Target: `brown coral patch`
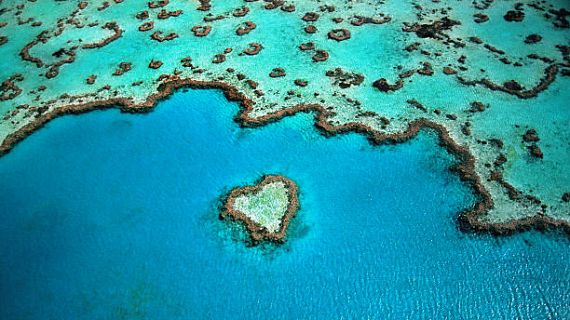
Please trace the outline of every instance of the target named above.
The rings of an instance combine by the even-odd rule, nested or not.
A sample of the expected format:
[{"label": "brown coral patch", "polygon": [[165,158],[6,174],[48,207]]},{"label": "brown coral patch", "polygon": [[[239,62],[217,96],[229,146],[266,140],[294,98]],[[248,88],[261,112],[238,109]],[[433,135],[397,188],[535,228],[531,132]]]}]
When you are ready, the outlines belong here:
[{"label": "brown coral patch", "polygon": [[556,19],[553,23],[554,26],[558,28],[570,28],[570,23],[566,17],[570,16],[570,11],[564,8],[562,8],[558,10],[552,9],[548,11],[549,13],[554,15]]},{"label": "brown coral patch", "polygon": [[443,73],[447,75],[453,75],[457,73],[458,72],[454,69],[448,66],[447,66],[443,68]]},{"label": "brown coral patch", "polygon": [[310,22],[314,22],[318,20],[319,18],[319,14],[314,12],[307,12],[302,18],[303,21]]},{"label": "brown coral patch", "polygon": [[209,11],[211,8],[210,0],[199,0],[199,4],[200,4],[197,8],[198,11]]},{"label": "brown coral patch", "polygon": [[540,139],[537,134],[537,131],[534,129],[528,129],[523,136],[523,141],[526,142],[538,142]]},{"label": "brown coral patch", "polygon": [[524,12],[515,10],[510,10],[504,15],[504,19],[509,22],[522,22],[525,16]]},{"label": "brown coral patch", "polygon": [[282,5],[281,8],[282,11],[290,13],[295,11],[296,9],[295,5],[291,4],[286,4],[288,5]]},{"label": "brown coral patch", "polygon": [[385,78],[381,78],[373,82],[373,87],[383,92],[388,92],[395,91],[402,88],[403,86],[403,81],[400,79],[397,80],[395,84],[390,84]]},{"label": "brown coral patch", "polygon": [[483,23],[488,21],[489,19],[490,18],[486,15],[481,13],[478,13],[473,15],[474,19],[474,22],[479,23]]},{"label": "brown coral patch", "polygon": [[132,69],[132,63],[128,62],[122,62],[119,64],[119,68],[114,71],[113,76],[120,76],[129,71]]},{"label": "brown coral patch", "polygon": [[270,72],[269,76],[272,78],[275,78],[282,77],[286,76],[286,73],[284,69],[282,68],[275,68]]},{"label": "brown coral patch", "polygon": [[138,27],[138,30],[142,32],[148,31],[154,28],[154,22],[150,21],[144,23]]},{"label": "brown coral patch", "polygon": [[530,34],[525,38],[524,43],[528,44],[532,44],[540,42],[542,40],[542,36],[541,36],[537,34]]},{"label": "brown coral patch", "polygon": [[250,9],[248,7],[244,6],[240,8],[234,10],[232,14],[235,17],[243,17],[247,15],[249,13]]},{"label": "brown coral patch", "polygon": [[365,78],[362,74],[346,71],[341,68],[335,68],[326,72],[326,76],[332,79],[333,85],[338,86],[343,89],[348,88],[352,86],[358,86],[362,84]]},{"label": "brown coral patch", "polygon": [[317,32],[318,31],[317,27],[313,25],[309,25],[304,28],[304,31],[309,34],[313,34]]},{"label": "brown coral patch", "polygon": [[405,32],[414,32],[418,37],[423,38],[443,39],[446,38],[445,34],[442,32],[449,30],[453,27],[462,23],[458,21],[450,19],[444,16],[441,20],[437,20],[432,23],[428,24],[420,24],[416,23],[412,24],[405,23],[402,30]]},{"label": "brown coral patch", "polygon": [[94,84],[97,78],[97,76],[95,75],[91,75],[86,79],[86,83],[90,85]]},{"label": "brown coral patch", "polygon": [[140,20],[148,19],[149,18],[149,14],[148,11],[144,10],[146,11],[142,11],[136,14],[135,17]]},{"label": "brown coral patch", "polygon": [[531,156],[533,157],[542,159],[544,156],[542,151],[540,147],[536,145],[530,145],[532,146],[528,146],[529,151]]},{"label": "brown coral patch", "polygon": [[23,75],[16,73],[11,76],[0,84],[0,101],[5,101],[13,99],[20,95],[23,91],[16,83],[24,80]]},{"label": "brown coral patch", "polygon": [[249,55],[257,55],[263,48],[263,46],[259,43],[250,43],[248,48],[246,48],[243,52],[244,54]]},{"label": "brown coral patch", "polygon": [[282,0],[266,0],[264,7],[267,10],[271,10],[276,9],[280,7],[284,4],[284,1]]},{"label": "brown coral patch", "polygon": [[217,64],[222,63],[226,61],[226,55],[224,54],[216,54],[213,59],[212,62],[212,63]]},{"label": "brown coral patch", "polygon": [[180,16],[183,12],[182,10],[168,11],[164,9],[163,9],[158,13],[157,18],[159,19],[163,19],[161,20],[167,19],[171,17],[175,17]]},{"label": "brown coral patch", "polygon": [[315,46],[313,42],[306,42],[308,43],[304,43],[299,46],[299,49],[302,51],[314,50],[315,48]]},{"label": "brown coral patch", "polygon": [[413,107],[424,112],[427,112],[427,108],[421,103],[418,101],[414,99],[408,99],[410,100],[405,101]]},{"label": "brown coral patch", "polygon": [[312,56],[312,60],[315,62],[322,62],[328,60],[329,56],[329,54],[327,51],[323,50],[316,50],[314,55]]},{"label": "brown coral patch", "polygon": [[210,26],[195,26],[190,30],[193,32],[194,36],[200,37],[204,37],[208,35],[212,29],[212,27]]},{"label": "brown coral patch", "polygon": [[207,14],[203,19],[204,22],[212,22],[225,19],[227,17],[224,15],[218,15],[216,16],[212,14]]},{"label": "brown coral patch", "polygon": [[236,30],[236,34],[239,36],[241,36],[249,33],[257,27],[255,23],[251,21],[247,21],[241,26],[239,26]]},{"label": "brown coral patch", "polygon": [[147,3],[149,8],[153,9],[154,8],[158,8],[163,7],[169,4],[169,0],[162,0],[158,1],[151,1]]},{"label": "brown coral patch", "polygon": [[109,22],[105,24],[102,28],[105,29],[110,30],[114,33],[112,35],[100,41],[93,43],[83,45],[82,48],[85,49],[100,48],[107,45],[112,42],[116,40],[122,36],[123,31],[116,22],[112,21],[114,22]]},{"label": "brown coral patch", "polygon": [[168,34],[169,35],[164,36],[162,31],[156,31],[151,35],[151,39],[152,39],[156,41],[161,42],[173,40],[173,39],[178,38],[178,34],[177,34],[173,32]]},{"label": "brown coral patch", "polygon": [[331,39],[338,41],[338,42],[346,40],[351,38],[351,34],[349,30],[347,29],[332,29],[328,34],[328,38]]},{"label": "brown coral patch", "polygon": [[152,60],[149,64],[149,66],[148,67],[152,69],[156,69],[160,68],[163,64],[163,62],[159,60]]},{"label": "brown coral patch", "polygon": [[187,68],[191,68],[193,67],[192,62],[192,58],[190,57],[186,57],[181,59],[181,64],[182,62],[183,67]]},{"label": "brown coral patch", "polygon": [[387,16],[372,17],[358,16],[359,15],[355,16],[351,19],[350,23],[355,26],[361,26],[365,24],[382,24],[387,23],[391,21],[391,17]]},{"label": "brown coral patch", "polygon": [[418,69],[416,72],[419,74],[427,76],[431,76],[435,73],[434,72],[430,63],[428,62],[423,62],[422,65],[423,65],[422,68]]},{"label": "brown coral patch", "polygon": [[307,80],[299,79],[295,79],[294,82],[294,84],[300,87],[306,87],[308,85],[308,81]]}]

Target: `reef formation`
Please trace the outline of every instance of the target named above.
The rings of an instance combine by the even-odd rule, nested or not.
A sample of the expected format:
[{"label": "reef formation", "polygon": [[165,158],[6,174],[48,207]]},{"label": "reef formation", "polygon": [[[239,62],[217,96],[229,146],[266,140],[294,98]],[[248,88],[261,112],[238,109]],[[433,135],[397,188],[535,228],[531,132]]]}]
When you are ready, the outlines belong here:
[{"label": "reef formation", "polygon": [[298,187],[293,181],[283,176],[277,175],[266,175],[260,179],[256,185],[243,187],[234,188],[227,197],[220,215],[222,219],[230,217],[237,221],[241,221],[246,227],[252,240],[255,242],[266,240],[277,242],[283,242],[286,236],[288,227],[291,220],[295,215],[299,207],[298,194]]},{"label": "reef formation", "polygon": [[421,129],[438,131],[442,145],[457,155],[460,164],[452,168],[471,184],[479,199],[468,212],[459,213],[458,225],[464,229],[506,234],[525,229],[558,227],[570,231],[570,129],[570,113],[566,110],[570,69],[570,41],[567,2],[461,1],[452,4],[443,2],[287,1],[225,0],[201,1],[50,1],[0,1],[0,52],[5,58],[0,61],[0,154],[8,153],[14,145],[55,117],[115,106],[126,112],[149,112],[157,102],[181,87],[222,89],[228,98],[239,102],[242,109],[236,120],[244,127],[259,126],[299,112],[314,112],[316,127],[325,135],[354,132],[366,135],[373,144],[397,143],[411,138]]}]

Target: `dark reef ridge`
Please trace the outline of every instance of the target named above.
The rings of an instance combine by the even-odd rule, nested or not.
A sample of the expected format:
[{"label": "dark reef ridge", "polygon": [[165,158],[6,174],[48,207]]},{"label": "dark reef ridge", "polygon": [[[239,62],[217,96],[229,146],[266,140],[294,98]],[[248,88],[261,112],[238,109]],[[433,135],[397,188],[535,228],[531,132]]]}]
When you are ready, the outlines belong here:
[{"label": "dark reef ridge", "polygon": [[501,223],[494,223],[486,221],[480,218],[494,206],[490,193],[481,182],[480,178],[475,171],[475,158],[467,148],[456,143],[451,137],[448,130],[442,125],[423,118],[409,122],[407,129],[399,133],[387,134],[376,130],[364,124],[354,122],[338,125],[331,124],[328,119],[335,114],[319,104],[298,104],[291,107],[258,117],[250,117],[254,102],[232,85],[217,81],[201,81],[187,78],[183,79],[173,75],[162,78],[164,82],[159,85],[157,92],[147,97],[145,101],[138,103],[129,98],[114,98],[84,103],[66,105],[42,114],[19,130],[7,136],[0,146],[0,156],[6,154],[18,143],[53,119],[68,114],[79,114],[98,109],[106,109],[119,107],[123,112],[132,113],[142,113],[152,111],[157,102],[171,95],[176,89],[183,88],[206,89],[221,89],[228,100],[239,102],[241,110],[234,119],[243,127],[258,127],[271,123],[300,112],[314,112],[315,118],[315,127],[326,136],[332,136],[344,133],[357,133],[366,136],[372,145],[401,143],[413,138],[423,129],[433,130],[438,134],[440,145],[457,157],[459,163],[450,168],[455,172],[467,183],[472,187],[478,199],[472,208],[460,213],[457,219],[459,228],[464,231],[486,232],[496,235],[506,235],[531,229],[542,230],[558,228],[570,235],[570,224],[562,220],[556,220],[540,213],[533,216]]},{"label": "dark reef ridge", "polygon": [[507,81],[503,85],[499,85],[488,79],[474,80],[467,80],[461,77],[456,77],[463,85],[473,85],[480,84],[494,91],[500,91],[519,97],[517,98],[526,99],[536,97],[541,92],[547,89],[550,84],[554,82],[558,69],[557,64],[552,64],[544,70],[544,75],[536,86],[527,90],[523,90],[524,88],[514,80]]}]

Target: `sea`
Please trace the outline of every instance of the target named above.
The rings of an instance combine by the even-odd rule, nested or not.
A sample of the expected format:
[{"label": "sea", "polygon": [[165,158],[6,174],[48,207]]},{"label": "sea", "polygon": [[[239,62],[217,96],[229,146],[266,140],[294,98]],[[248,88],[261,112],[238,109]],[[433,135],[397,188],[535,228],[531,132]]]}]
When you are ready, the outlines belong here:
[{"label": "sea", "polygon": [[[570,240],[565,234],[529,232],[503,237],[461,232],[457,226],[457,214],[472,207],[477,198],[471,187],[448,169],[458,160],[439,145],[436,133],[425,130],[409,141],[396,145],[372,146],[362,135],[351,133],[325,137],[314,127],[314,114],[299,114],[259,128],[243,129],[234,120],[240,106],[226,100],[218,90],[180,90],[147,114],[125,114],[116,109],[62,117],[48,123],[0,159],[0,319],[570,319]],[[281,174],[296,182],[300,191],[300,209],[290,227],[285,244],[252,244],[240,223],[218,219],[223,197],[234,187],[254,184],[263,174]]]}]

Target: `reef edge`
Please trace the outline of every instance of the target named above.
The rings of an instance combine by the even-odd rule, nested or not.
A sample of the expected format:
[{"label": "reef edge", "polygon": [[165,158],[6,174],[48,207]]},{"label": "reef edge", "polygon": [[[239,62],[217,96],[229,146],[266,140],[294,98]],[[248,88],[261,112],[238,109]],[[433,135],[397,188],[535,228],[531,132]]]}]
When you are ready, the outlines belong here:
[{"label": "reef edge", "polygon": [[240,103],[240,110],[234,120],[242,127],[259,127],[279,120],[285,117],[294,115],[299,112],[314,112],[315,126],[326,136],[331,136],[342,133],[357,133],[366,136],[371,144],[375,145],[384,144],[394,144],[404,142],[416,136],[421,129],[432,129],[438,134],[440,145],[458,158],[459,163],[452,167],[453,171],[459,174],[460,178],[472,187],[478,200],[472,208],[459,213],[457,219],[458,228],[465,232],[489,233],[496,236],[510,235],[519,232],[530,230],[546,231],[552,229],[559,229],[563,231],[570,237],[570,222],[554,219],[539,212],[533,216],[497,223],[485,221],[481,219],[494,205],[493,200],[488,190],[484,186],[475,170],[475,158],[468,148],[458,144],[451,138],[447,129],[442,125],[424,118],[417,119],[408,123],[408,128],[401,132],[389,134],[382,133],[364,124],[352,122],[340,125],[332,125],[326,120],[333,114],[320,104],[300,104],[258,117],[249,117],[255,103],[237,88],[225,82],[217,81],[206,81],[174,76],[166,80],[159,85],[156,92],[150,95],[142,103],[136,103],[133,99],[125,97],[112,98],[84,103],[65,105],[43,114],[17,131],[10,134],[0,143],[0,157],[8,153],[14,146],[53,119],[68,114],[80,114],[95,110],[109,109],[119,107],[122,112],[133,113],[143,113],[151,111],[158,102],[169,96],[176,90],[181,88],[204,89],[221,89],[228,100]]}]

